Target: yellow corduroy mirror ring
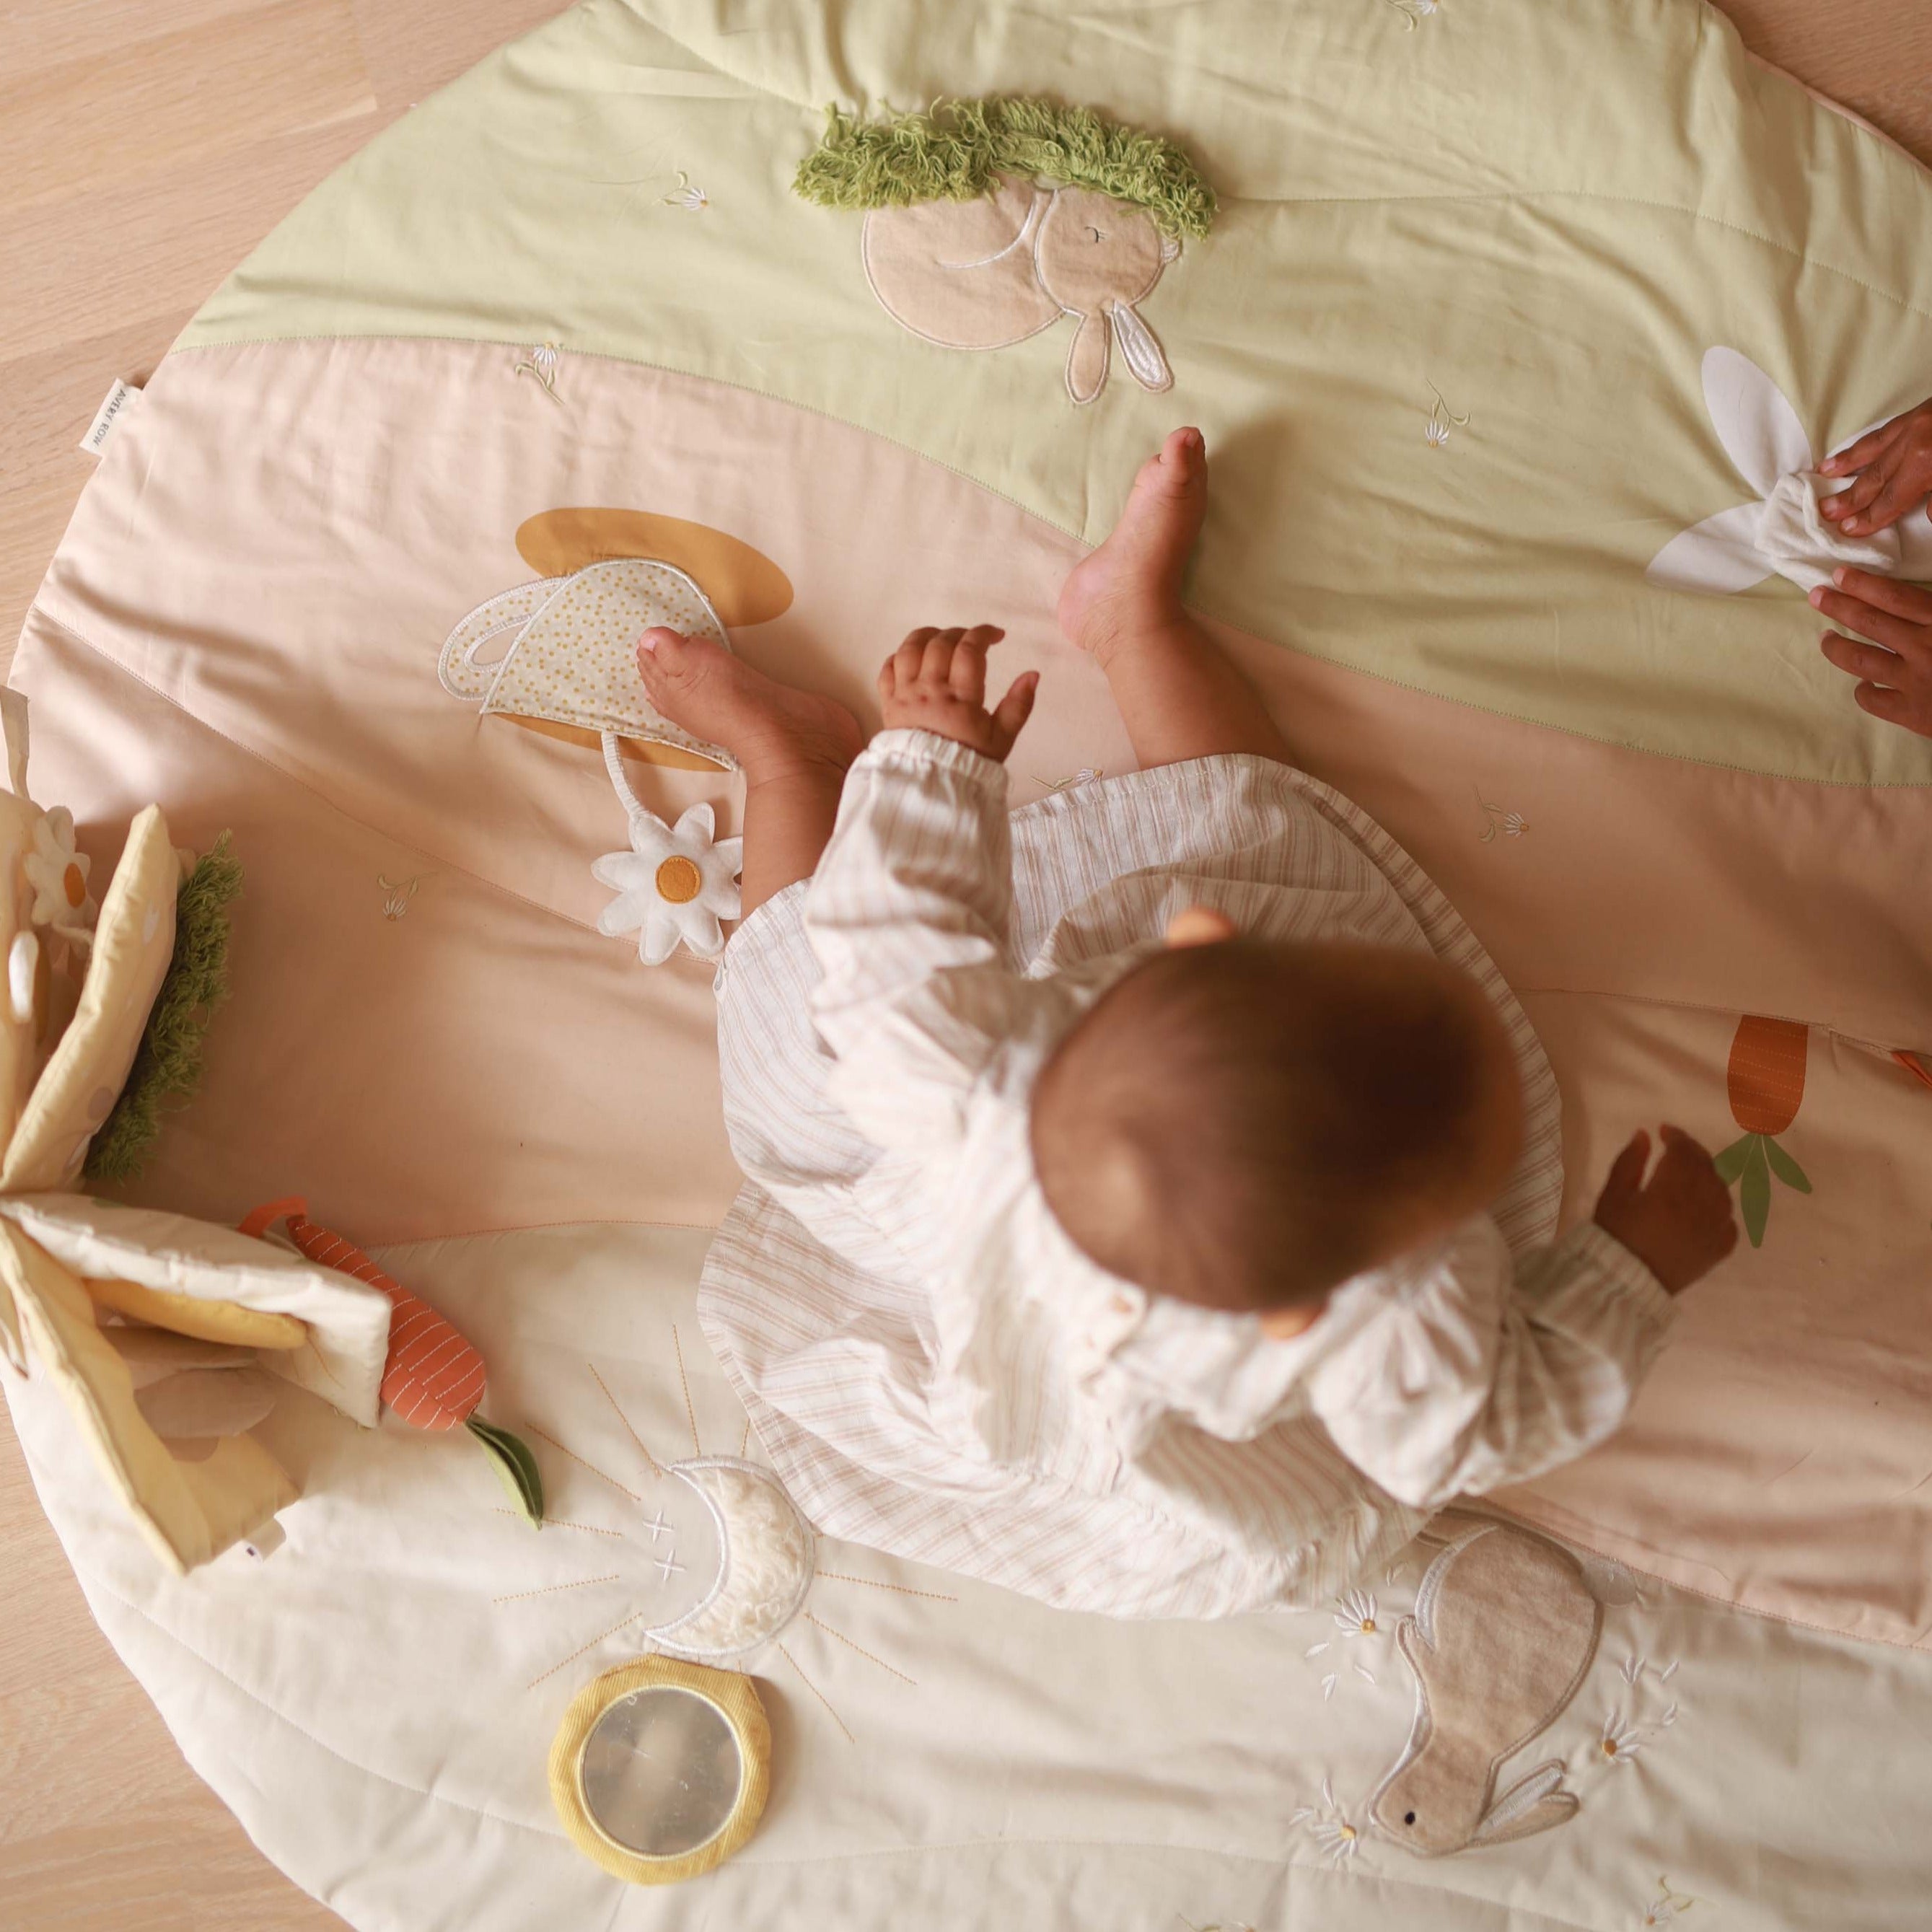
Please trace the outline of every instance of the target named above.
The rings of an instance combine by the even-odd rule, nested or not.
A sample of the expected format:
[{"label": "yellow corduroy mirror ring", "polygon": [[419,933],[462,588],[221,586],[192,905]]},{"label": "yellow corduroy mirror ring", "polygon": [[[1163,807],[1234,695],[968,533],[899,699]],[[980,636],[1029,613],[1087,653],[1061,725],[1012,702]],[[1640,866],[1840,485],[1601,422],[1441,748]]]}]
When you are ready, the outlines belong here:
[{"label": "yellow corduroy mirror ring", "polygon": [[554,1805],[574,1844],[605,1870],[631,1883],[674,1884],[714,1869],[740,1850],[754,1833],[768,1795],[770,1726],[749,1677],[654,1655],[604,1674],[586,1687],[567,1710],[552,1746],[548,1772]]}]

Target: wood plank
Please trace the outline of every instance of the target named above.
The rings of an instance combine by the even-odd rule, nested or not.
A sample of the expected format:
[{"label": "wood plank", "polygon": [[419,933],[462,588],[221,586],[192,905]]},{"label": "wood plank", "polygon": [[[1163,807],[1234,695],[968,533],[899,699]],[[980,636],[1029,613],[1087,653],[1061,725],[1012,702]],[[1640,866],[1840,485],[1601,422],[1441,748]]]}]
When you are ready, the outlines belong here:
[{"label": "wood plank", "polygon": [[1807,0],[1723,0],[1723,7],[1752,51],[1873,124],[1929,166],[1932,166],[1932,10],[1921,0],[1867,0],[1859,7],[1807,4]]},{"label": "wood plank", "polygon": [[23,71],[0,88],[0,126],[6,128],[10,162],[0,174],[0,206],[16,210],[70,194],[77,177],[95,193],[136,176],[232,151],[261,137],[294,136],[376,112],[377,105],[348,0],[281,0],[242,14],[203,22],[160,38],[82,55],[54,67]]}]

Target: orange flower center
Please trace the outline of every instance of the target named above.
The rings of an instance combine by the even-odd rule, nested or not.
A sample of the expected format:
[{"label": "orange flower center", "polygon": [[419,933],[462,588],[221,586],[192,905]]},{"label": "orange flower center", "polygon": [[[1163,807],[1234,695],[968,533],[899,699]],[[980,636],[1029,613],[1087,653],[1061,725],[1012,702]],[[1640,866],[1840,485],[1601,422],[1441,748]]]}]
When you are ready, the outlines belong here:
[{"label": "orange flower center", "polygon": [[689,858],[675,855],[664,860],[656,872],[655,885],[658,895],[668,903],[681,905],[697,898],[703,882],[698,868]]},{"label": "orange flower center", "polygon": [[83,903],[86,897],[86,881],[77,865],[70,862],[65,868],[62,880],[63,890],[70,908],[78,910]]}]

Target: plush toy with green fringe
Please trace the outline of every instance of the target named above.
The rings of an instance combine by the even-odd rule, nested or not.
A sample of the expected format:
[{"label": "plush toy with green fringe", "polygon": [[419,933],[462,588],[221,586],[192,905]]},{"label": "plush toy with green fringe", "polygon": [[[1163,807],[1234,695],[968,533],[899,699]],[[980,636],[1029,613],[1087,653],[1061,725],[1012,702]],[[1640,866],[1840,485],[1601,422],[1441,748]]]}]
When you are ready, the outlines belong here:
[{"label": "plush toy with green fringe", "polygon": [[1111,122],[1093,110],[1028,97],[942,102],[931,110],[864,122],[832,106],[822,141],[800,166],[794,185],[800,196],[829,207],[866,212],[861,254],[869,286],[888,314],[927,344],[976,350],[1012,346],[1071,316],[1077,325],[1065,365],[1065,388],[1075,404],[1090,404],[1102,392],[1114,354],[1143,388],[1161,392],[1174,380],[1164,350],[1138,310],[1186,238],[1204,237],[1215,215],[1215,196],[1186,154],[1168,140]]},{"label": "plush toy with green fringe", "polygon": [[1164,138],[1113,122],[1090,107],[1064,105],[1034,96],[938,102],[929,112],[909,112],[864,122],[832,105],[820,143],[799,166],[794,187],[800,196],[824,206],[852,210],[904,206],[925,201],[973,200],[986,194],[1003,175],[1089,189],[1146,209],[1159,231],[1170,238],[1200,238],[1207,236],[1217,209],[1214,193],[1181,148]]},{"label": "plush toy with green fringe", "polygon": [[160,1130],[164,1106],[191,1100],[201,1081],[204,1039],[213,1014],[226,997],[230,908],[242,889],[242,867],[230,853],[231,836],[225,832],[184,875],[176,896],[176,932],[170,962],[122,1091],[90,1146],[84,1172],[90,1180],[114,1184],[137,1178]]}]

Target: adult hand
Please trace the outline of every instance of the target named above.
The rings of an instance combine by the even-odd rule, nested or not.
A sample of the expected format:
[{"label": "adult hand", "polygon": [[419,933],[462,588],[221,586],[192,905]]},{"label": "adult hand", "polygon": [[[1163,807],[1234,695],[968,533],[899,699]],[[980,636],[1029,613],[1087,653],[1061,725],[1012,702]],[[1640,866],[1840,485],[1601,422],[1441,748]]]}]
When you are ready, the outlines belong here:
[{"label": "adult hand", "polygon": [[999,627],[980,626],[968,629],[924,628],[914,631],[881,668],[878,681],[885,727],[922,729],[962,743],[997,761],[1004,762],[1032,709],[1039,679],[1037,672],[1023,672],[990,712],[986,705],[986,651],[1006,634]]},{"label": "adult hand", "polygon": [[1932,488],[1932,398],[1879,428],[1819,466],[1822,475],[1856,478],[1849,488],[1820,501],[1820,513],[1852,536],[1864,536],[1885,530],[1926,502]]},{"label": "adult hand", "polygon": [[1852,694],[1855,701],[1868,712],[1923,736],[1932,736],[1932,592],[1849,566],[1834,572],[1834,590],[1821,586],[1810,593],[1813,605],[1834,622],[1874,641],[1864,642],[1832,631],[1820,639],[1824,656],[1838,668],[1860,680]]}]

